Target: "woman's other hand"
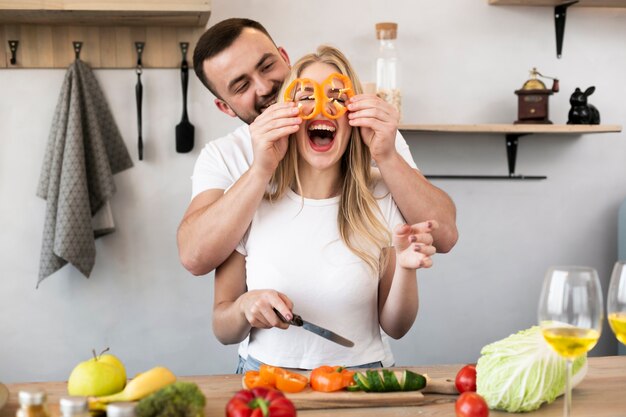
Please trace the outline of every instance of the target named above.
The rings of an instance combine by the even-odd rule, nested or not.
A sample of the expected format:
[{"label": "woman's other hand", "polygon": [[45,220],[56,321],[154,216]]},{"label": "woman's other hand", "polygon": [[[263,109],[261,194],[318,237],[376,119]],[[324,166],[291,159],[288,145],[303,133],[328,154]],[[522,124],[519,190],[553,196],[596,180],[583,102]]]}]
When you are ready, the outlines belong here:
[{"label": "woman's other hand", "polygon": [[404,224],[396,227],[393,234],[393,243],[396,253],[396,261],[399,266],[407,269],[428,268],[432,266],[432,261],[431,256],[436,253],[436,249],[433,245],[433,238],[431,232],[438,227],[438,223],[433,220],[423,222],[411,225]]}]

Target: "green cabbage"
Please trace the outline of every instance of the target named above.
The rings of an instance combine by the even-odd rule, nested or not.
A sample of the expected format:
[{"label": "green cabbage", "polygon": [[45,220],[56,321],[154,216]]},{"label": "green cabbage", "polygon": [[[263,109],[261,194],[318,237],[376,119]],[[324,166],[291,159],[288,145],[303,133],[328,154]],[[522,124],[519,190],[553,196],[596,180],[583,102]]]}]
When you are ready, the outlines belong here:
[{"label": "green cabbage", "polygon": [[[565,360],[552,350],[543,337],[539,326],[535,326],[485,346],[481,351],[481,356],[476,364],[477,374],[477,391],[486,401],[489,408],[503,410],[510,412],[523,412],[536,410],[545,402],[549,403],[564,392],[566,375],[566,369]],[[583,380],[587,370],[587,361],[585,355],[574,360],[572,370],[572,387]]]}]

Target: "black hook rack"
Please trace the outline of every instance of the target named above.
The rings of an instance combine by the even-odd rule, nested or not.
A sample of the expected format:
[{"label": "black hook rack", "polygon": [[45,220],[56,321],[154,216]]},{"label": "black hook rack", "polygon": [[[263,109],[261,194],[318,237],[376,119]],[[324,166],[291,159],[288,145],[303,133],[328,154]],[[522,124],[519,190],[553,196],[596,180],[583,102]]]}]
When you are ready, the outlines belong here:
[{"label": "black hook rack", "polygon": [[80,55],[82,47],[83,42],[79,41],[74,41],[72,42],[75,54],[75,59],[78,60],[80,59]]},{"label": "black hook rack", "polygon": [[463,179],[486,180],[542,180],[547,179],[547,176],[528,176],[519,174],[515,174],[515,168],[518,144],[518,139],[523,136],[531,134],[529,133],[507,133],[505,136],[506,152],[507,150],[508,175],[429,175],[425,175],[426,178],[431,179]]},{"label": "black hook rack", "polygon": [[135,42],[135,46],[137,54],[137,68],[138,74],[141,74],[142,66],[142,54],[144,49],[145,43],[146,42]]},{"label": "black hook rack", "polygon": [[16,60],[16,55],[19,44],[19,40],[9,40],[8,42],[11,53],[11,56],[10,61],[11,65],[16,65],[17,61]]},{"label": "black hook rack", "polygon": [[189,43],[190,42],[180,42],[180,46],[183,60],[186,60],[186,56],[188,51]]},{"label": "black hook rack", "polygon": [[579,2],[579,0],[574,0],[561,4],[557,5],[554,10],[555,22],[556,38],[557,58],[561,59],[564,33],[565,28],[566,16],[567,8]]}]

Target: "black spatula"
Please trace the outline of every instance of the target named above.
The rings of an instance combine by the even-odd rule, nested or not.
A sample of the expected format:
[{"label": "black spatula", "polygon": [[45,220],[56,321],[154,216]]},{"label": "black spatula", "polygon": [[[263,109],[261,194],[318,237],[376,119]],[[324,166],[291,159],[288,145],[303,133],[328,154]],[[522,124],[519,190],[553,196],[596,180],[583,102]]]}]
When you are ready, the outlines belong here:
[{"label": "black spatula", "polygon": [[185,42],[181,42],[180,45],[182,53],[181,73],[183,104],[183,109],[182,120],[176,127],[176,151],[179,153],[186,153],[192,151],[194,144],[194,126],[189,121],[187,113],[187,99],[188,77],[188,64],[186,58],[189,43]]}]

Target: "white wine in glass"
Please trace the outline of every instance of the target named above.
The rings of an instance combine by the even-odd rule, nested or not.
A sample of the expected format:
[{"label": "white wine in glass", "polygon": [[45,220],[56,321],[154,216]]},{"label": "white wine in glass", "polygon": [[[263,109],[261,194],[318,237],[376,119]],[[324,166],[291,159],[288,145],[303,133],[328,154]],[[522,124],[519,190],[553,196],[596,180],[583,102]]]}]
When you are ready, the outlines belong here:
[{"label": "white wine in glass", "polygon": [[597,273],[593,268],[573,266],[551,267],[546,273],[541,294],[538,311],[538,317],[544,338],[555,351],[566,360],[566,380],[564,404],[564,416],[569,417],[571,410],[571,377],[573,360],[591,350],[596,344],[600,336],[603,316],[603,304],[601,288]]},{"label": "white wine in glass", "polygon": [[623,260],[615,263],[610,280],[609,289],[607,299],[607,308],[608,318],[610,326],[617,338],[622,344],[626,345],[626,264]]}]

